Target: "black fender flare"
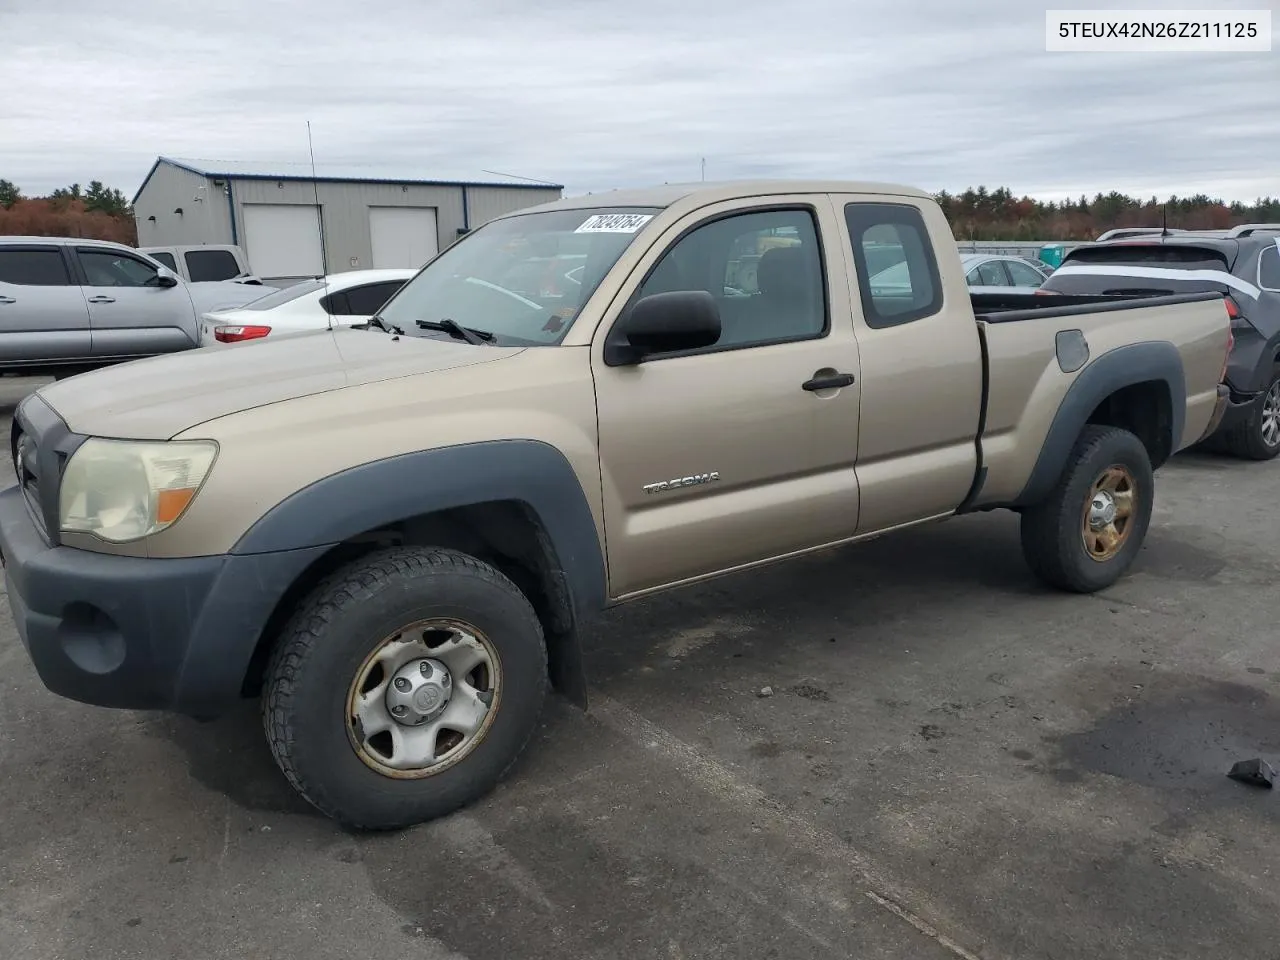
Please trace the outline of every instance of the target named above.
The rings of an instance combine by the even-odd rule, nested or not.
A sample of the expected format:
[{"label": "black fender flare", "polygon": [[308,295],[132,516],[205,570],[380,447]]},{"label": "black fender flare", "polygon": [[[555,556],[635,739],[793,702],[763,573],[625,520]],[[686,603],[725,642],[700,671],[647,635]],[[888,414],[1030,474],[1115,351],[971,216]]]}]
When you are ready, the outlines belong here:
[{"label": "black fender flare", "polygon": [[371,530],[436,511],[510,500],[525,506],[542,527],[557,589],[567,594],[568,624],[547,634],[552,683],[579,706],[586,706],[586,685],[577,622],[605,607],[607,595],[605,558],[597,528],[582,485],[569,462],[557,448],[540,441],[516,439],[472,443],[398,455],[349,468],[316,481],[290,495],[263,515],[232,547],[232,555],[246,555],[334,545]]},{"label": "black fender flare", "polygon": [[1174,345],[1166,341],[1148,341],[1115,348],[1099,357],[1086,367],[1072,383],[1062,401],[1046,436],[1036,463],[1026,484],[1010,506],[1027,506],[1040,502],[1052,489],[1061,475],[1071,451],[1093,411],[1111,394],[1126,387],[1145,382],[1162,382],[1168,390],[1171,402],[1171,431],[1170,454],[1176,450],[1184,431],[1186,408],[1186,381],[1181,356]]}]

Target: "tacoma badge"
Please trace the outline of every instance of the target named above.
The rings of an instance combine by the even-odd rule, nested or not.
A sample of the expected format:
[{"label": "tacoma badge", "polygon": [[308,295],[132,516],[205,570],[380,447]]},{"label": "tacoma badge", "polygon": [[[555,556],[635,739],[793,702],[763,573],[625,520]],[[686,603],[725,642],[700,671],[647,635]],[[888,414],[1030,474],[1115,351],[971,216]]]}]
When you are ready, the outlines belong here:
[{"label": "tacoma badge", "polygon": [[703,473],[644,485],[643,489],[647,494],[651,494],[688,486],[703,484],[720,480],[719,472],[713,472]]}]

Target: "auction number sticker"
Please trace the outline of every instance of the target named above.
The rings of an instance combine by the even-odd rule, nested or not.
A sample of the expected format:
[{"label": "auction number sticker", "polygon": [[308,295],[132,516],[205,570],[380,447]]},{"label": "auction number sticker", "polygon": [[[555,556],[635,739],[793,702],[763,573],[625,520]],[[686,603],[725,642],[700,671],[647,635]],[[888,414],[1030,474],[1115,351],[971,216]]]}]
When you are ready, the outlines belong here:
[{"label": "auction number sticker", "polygon": [[600,214],[591,216],[576,229],[574,233],[634,233],[651,220],[654,215],[636,214]]}]

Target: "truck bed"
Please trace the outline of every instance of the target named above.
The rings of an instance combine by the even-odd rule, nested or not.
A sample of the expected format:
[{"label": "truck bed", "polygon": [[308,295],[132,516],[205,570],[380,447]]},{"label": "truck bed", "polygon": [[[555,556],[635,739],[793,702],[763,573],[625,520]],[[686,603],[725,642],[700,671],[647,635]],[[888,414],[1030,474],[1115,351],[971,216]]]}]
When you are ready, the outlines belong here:
[{"label": "truck bed", "polygon": [[1134,295],[1112,295],[1033,293],[1024,294],[971,292],[970,299],[977,319],[984,322],[995,323],[1011,322],[1042,317],[1062,317],[1094,312],[1105,309],[1130,309],[1136,306],[1158,306],[1212,299],[1221,299],[1221,293],[1203,292],[1160,296]]},{"label": "truck bed", "polygon": [[[988,309],[976,315],[982,346],[984,374],[984,404],[979,419],[979,475],[965,509],[1015,505],[1026,496],[1042,454],[1040,438],[1052,443],[1051,428],[1076,379],[1114,352],[1109,361],[1124,360],[1120,352],[1135,347],[1135,323],[1141,332],[1139,347],[1149,347],[1168,357],[1168,364],[1184,382],[1188,391],[1186,409],[1170,409],[1174,433],[1173,452],[1195,443],[1209,423],[1214,409],[1229,323],[1220,294],[1202,293],[1148,298],[1054,297],[1027,295],[1024,300],[1037,302],[1034,309]],[[1081,413],[1082,422],[1094,414],[1092,408]],[[1053,326],[1055,335],[1048,337],[1045,326]]]}]

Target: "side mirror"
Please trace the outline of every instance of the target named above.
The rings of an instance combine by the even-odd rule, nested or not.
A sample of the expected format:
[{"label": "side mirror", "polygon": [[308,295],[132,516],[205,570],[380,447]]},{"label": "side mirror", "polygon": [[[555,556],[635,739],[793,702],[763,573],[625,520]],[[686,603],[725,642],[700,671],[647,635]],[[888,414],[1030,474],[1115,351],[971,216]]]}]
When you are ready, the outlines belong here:
[{"label": "side mirror", "polygon": [[604,348],[604,361],[611,366],[638,364],[650,355],[696,349],[713,345],[719,341],[722,329],[718,306],[711,294],[705,291],[675,291],[644,296],[621,315],[610,332]]},{"label": "side mirror", "polygon": [[163,266],[158,269],[155,285],[162,288],[170,288],[178,286],[179,282],[178,277],[172,271]]}]

